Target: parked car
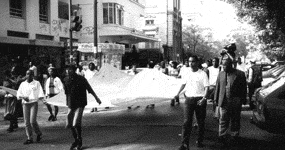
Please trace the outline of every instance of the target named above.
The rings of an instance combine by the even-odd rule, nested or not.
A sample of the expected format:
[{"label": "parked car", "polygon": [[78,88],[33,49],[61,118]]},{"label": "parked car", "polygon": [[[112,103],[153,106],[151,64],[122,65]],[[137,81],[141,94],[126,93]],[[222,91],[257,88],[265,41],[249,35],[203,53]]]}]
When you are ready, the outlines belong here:
[{"label": "parked car", "polygon": [[285,73],[282,74],[284,75],[282,75],[276,79],[265,86],[264,86],[260,88],[255,91],[255,97],[253,98],[256,108],[253,112],[252,122],[262,129],[263,129],[269,132],[285,134]]},{"label": "parked car", "polygon": [[285,73],[285,65],[280,65],[282,66],[276,66],[273,68],[266,71],[263,71],[262,78],[263,76],[263,82],[262,84],[263,86],[267,84],[281,76],[285,74],[284,71]]}]

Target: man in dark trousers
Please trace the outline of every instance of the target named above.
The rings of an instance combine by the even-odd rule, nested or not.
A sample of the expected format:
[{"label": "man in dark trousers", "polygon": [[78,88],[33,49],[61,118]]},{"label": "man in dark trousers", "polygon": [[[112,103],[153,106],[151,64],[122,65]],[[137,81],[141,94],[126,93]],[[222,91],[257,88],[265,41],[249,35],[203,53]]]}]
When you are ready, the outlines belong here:
[{"label": "man in dark trousers", "polygon": [[233,142],[237,142],[239,134],[240,126],[240,119],[242,104],[246,104],[246,98],[247,90],[245,73],[237,69],[233,68],[233,60],[225,56],[222,62],[223,71],[220,72],[217,78],[216,87],[214,98],[214,100],[219,108],[220,115],[219,122],[219,138],[223,145],[224,146],[228,146],[229,144],[228,142],[230,138],[229,133],[229,125],[231,122],[231,134]]},{"label": "man in dark trousers", "polygon": [[185,87],[185,99],[184,118],[184,122],[182,128],[182,144],[179,148],[179,150],[189,150],[189,141],[192,128],[192,124],[194,112],[195,112],[198,124],[199,129],[198,134],[198,138],[196,142],[198,148],[199,147],[203,147],[203,145],[205,126],[206,110],[208,94],[209,80],[207,75],[205,72],[198,68],[199,64],[199,60],[197,56],[195,54],[194,56],[190,56],[189,60],[190,70],[185,74],[185,78],[182,79],[184,83],[182,85],[179,91],[175,97],[175,99],[179,97],[179,95],[183,90]]},{"label": "man in dark trousers", "polygon": [[74,65],[70,65],[67,69],[67,75],[64,79],[64,88],[66,96],[66,101],[68,108],[67,121],[66,128],[71,128],[72,134],[75,140],[72,144],[70,149],[75,149],[73,148],[81,149],[82,147],[81,125],[84,108],[87,104],[87,97],[86,90],[91,94],[92,94],[97,102],[97,103],[101,104],[101,100],[99,98],[95,93],[86,79],[82,76],[76,74],[76,68]]}]

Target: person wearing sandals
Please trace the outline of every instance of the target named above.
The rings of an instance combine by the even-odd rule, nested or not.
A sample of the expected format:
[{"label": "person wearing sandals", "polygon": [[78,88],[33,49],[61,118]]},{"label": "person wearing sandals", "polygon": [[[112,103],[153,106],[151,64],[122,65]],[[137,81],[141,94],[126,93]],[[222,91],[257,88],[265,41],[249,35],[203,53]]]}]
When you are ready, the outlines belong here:
[{"label": "person wearing sandals", "polygon": [[36,141],[38,142],[40,141],[42,137],[42,133],[37,122],[38,102],[39,100],[43,100],[44,99],[44,95],[42,87],[39,81],[35,80],[34,79],[34,74],[33,70],[27,70],[26,75],[27,79],[23,82],[21,83],[19,88],[17,92],[17,96],[18,100],[22,100],[24,117],[25,128],[27,137],[27,140],[23,143],[25,144],[29,144],[33,143],[33,134],[32,129],[34,129],[34,130],[37,135]]},{"label": "person wearing sandals", "polygon": [[[48,72],[50,76],[47,80],[45,84],[45,94],[47,98],[50,98],[56,95],[62,91],[63,89],[63,85],[59,77],[56,76],[55,69],[54,67],[50,67],[48,70]],[[45,102],[44,102],[47,107],[48,111],[49,111],[50,115],[48,119],[48,121],[56,121],[57,119],[58,110],[58,106],[54,106],[55,111],[53,115],[52,110],[52,109],[51,105]]]}]

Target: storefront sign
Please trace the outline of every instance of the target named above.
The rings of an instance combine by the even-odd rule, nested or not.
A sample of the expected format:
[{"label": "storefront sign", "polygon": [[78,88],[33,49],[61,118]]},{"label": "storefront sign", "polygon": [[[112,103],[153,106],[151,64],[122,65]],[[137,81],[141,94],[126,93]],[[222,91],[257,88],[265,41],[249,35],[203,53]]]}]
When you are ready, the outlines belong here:
[{"label": "storefront sign", "polygon": [[94,43],[78,43],[78,49],[77,50],[84,53],[94,53],[95,52],[95,48],[93,44]]},{"label": "storefront sign", "polygon": [[106,43],[98,43],[98,52],[96,49],[93,44],[94,43],[78,43],[78,51],[85,53],[94,53],[101,52],[107,54],[124,54],[125,52],[125,45],[120,44]]},{"label": "storefront sign", "polygon": [[111,54],[124,54],[125,52],[125,45],[120,44],[106,43],[98,43],[98,52],[106,53]]}]

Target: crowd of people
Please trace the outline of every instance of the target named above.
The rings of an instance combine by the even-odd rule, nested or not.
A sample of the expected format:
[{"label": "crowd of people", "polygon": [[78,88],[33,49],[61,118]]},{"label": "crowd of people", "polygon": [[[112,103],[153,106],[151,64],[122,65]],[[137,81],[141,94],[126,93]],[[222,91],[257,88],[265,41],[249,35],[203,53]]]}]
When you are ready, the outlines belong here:
[{"label": "crowd of people", "polygon": [[[236,61],[231,57],[214,58],[206,61],[203,66],[201,59],[195,55],[191,55],[188,59],[184,61],[184,64],[173,61],[167,62],[163,61],[157,64],[150,62],[148,67],[156,69],[167,75],[181,79],[183,83],[176,96],[171,100],[170,105],[173,106],[177,103],[180,104],[179,95],[184,91],[185,102],[184,107],[184,122],[182,126],[182,144],[179,149],[184,150],[189,149],[189,143],[192,127],[198,127],[199,131],[198,138],[196,142],[198,147],[202,147],[204,138],[206,113],[207,100],[213,102],[214,117],[219,121],[219,140],[227,146],[229,137],[229,127],[232,134],[232,139],[237,140],[239,135],[240,125],[240,117],[242,104],[246,104],[248,95],[250,107],[253,108],[252,96],[256,88],[260,87],[262,82],[261,69],[256,66],[253,60],[248,68],[238,57]],[[54,106],[54,113],[51,105],[46,102],[46,99],[54,96],[65,91],[68,110],[66,128],[70,128],[75,141],[71,144],[71,149],[76,148],[80,149],[82,146],[82,138],[81,134],[82,130],[81,123],[84,108],[87,104],[86,90],[93,95],[97,103],[101,104],[101,100],[95,93],[88,82],[98,71],[97,66],[92,62],[88,64],[88,69],[84,69],[80,62],[78,68],[73,65],[68,66],[64,72],[65,76],[59,76],[55,67],[51,63],[47,69],[48,74],[45,78],[43,73],[35,66],[33,62],[29,62],[29,68],[23,72],[23,69],[16,62],[12,69],[5,71],[5,78],[3,82],[3,86],[17,90],[17,96],[7,92],[5,96],[6,105],[5,114],[5,119],[10,121],[10,125],[7,131],[12,133],[18,126],[17,117],[24,117],[27,139],[23,144],[29,144],[33,143],[33,129],[36,134],[36,141],[39,142],[42,138],[42,133],[37,122],[38,101],[42,100],[50,114],[47,118],[48,121],[56,121],[59,108]],[[137,74],[136,65],[133,65],[131,70],[127,73],[134,75]],[[93,107],[92,112],[98,110]]]},{"label": "crowd of people", "polygon": [[81,134],[82,130],[81,123],[84,108],[87,104],[87,98],[86,91],[93,95],[96,101],[101,105],[101,101],[91,87],[87,80],[93,77],[97,71],[94,63],[89,63],[89,67],[85,72],[82,68],[82,66],[78,67],[74,65],[67,66],[64,72],[64,76],[61,76],[56,73],[56,69],[51,63],[47,69],[48,74],[46,75],[38,72],[38,68],[30,61],[28,70],[20,66],[20,62],[16,61],[12,69],[5,71],[5,77],[3,82],[3,86],[17,91],[16,95],[6,91],[5,100],[6,107],[5,108],[4,119],[10,121],[8,132],[13,132],[18,126],[18,118],[23,116],[27,139],[23,144],[30,144],[34,142],[33,137],[33,129],[36,135],[36,141],[40,142],[43,134],[37,122],[38,102],[41,101],[45,104],[50,115],[47,120],[50,121],[56,121],[59,108],[58,106],[54,106],[54,114],[51,105],[47,103],[46,99],[53,97],[61,92],[65,92],[66,96],[66,103],[68,110],[66,125],[66,128],[70,128],[75,141],[71,144],[71,149],[75,148],[80,149],[82,148],[82,138]]}]

